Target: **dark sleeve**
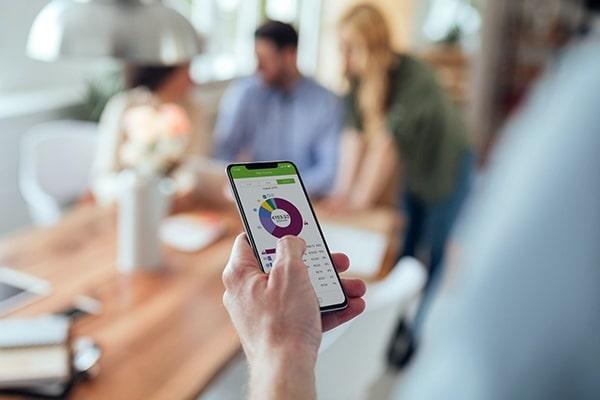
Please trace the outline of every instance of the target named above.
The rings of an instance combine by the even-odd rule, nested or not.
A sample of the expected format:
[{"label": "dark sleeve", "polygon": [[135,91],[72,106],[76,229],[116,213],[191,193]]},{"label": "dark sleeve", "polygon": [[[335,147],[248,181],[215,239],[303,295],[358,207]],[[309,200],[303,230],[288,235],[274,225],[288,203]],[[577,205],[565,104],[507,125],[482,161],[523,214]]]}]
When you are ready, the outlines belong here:
[{"label": "dark sleeve", "polygon": [[343,122],[344,128],[348,128],[353,129],[360,133],[363,131],[363,126],[362,122],[358,108],[356,92],[353,90],[345,96],[343,100],[344,108],[344,115]]}]

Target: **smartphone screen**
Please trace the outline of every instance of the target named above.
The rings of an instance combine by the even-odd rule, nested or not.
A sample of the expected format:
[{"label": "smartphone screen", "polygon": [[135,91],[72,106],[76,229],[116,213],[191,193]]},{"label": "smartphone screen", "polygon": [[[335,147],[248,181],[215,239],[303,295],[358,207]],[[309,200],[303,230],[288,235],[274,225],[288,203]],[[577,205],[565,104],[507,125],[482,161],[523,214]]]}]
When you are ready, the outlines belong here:
[{"label": "smartphone screen", "polygon": [[290,162],[276,162],[270,163],[234,164],[228,166],[227,171],[240,212],[248,235],[257,258],[264,272],[269,272],[275,259],[277,240],[288,235],[298,236],[306,242],[306,250],[303,259],[308,269],[311,282],[315,290],[322,312],[346,308],[347,301],[332,259],[315,216],[296,166]]}]

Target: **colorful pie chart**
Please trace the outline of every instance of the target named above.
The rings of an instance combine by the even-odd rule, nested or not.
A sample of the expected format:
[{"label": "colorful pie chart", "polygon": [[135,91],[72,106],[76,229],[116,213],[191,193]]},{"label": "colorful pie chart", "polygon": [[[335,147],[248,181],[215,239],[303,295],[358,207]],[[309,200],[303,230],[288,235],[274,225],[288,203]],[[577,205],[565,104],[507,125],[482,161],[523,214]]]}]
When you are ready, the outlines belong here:
[{"label": "colorful pie chart", "polygon": [[277,238],[281,238],[287,235],[292,235],[296,236],[302,231],[303,225],[303,220],[300,211],[290,202],[281,198],[271,198],[262,202],[259,211],[259,217],[261,224],[266,231]]}]

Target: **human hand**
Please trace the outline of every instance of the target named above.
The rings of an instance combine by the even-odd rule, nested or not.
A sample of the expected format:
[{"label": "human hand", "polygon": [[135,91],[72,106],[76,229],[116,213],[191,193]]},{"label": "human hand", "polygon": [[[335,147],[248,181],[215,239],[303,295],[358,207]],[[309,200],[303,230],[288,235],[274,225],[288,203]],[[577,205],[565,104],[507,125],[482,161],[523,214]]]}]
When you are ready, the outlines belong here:
[{"label": "human hand", "polygon": [[80,205],[95,205],[96,203],[95,197],[93,193],[90,189],[86,189],[83,195],[79,198],[78,203]]},{"label": "human hand", "polygon": [[322,200],[319,204],[319,208],[323,210],[327,213],[331,215],[337,214],[341,214],[347,211],[349,204],[349,200],[348,196],[338,195],[333,195]]},{"label": "human hand", "polygon": [[[341,279],[348,299],[348,305],[346,309],[321,315],[317,298],[309,278],[308,269],[301,259],[306,247],[304,241],[298,238],[289,236],[279,240],[273,267],[269,275],[262,273],[244,233],[236,238],[230,259],[223,273],[223,281],[225,286],[224,303],[238,332],[245,351],[251,364],[258,358],[279,351],[287,354],[294,353],[295,359],[307,357],[310,362],[315,362],[323,331],[331,329],[359,315],[365,309],[365,303],[362,297],[367,290],[363,281],[356,279]],[[344,254],[333,254],[334,265],[340,273],[349,268],[349,259]]]},{"label": "human hand", "polygon": [[170,213],[175,214],[191,211],[198,208],[198,199],[193,191],[187,191],[189,192],[177,193],[171,201],[171,206]]}]

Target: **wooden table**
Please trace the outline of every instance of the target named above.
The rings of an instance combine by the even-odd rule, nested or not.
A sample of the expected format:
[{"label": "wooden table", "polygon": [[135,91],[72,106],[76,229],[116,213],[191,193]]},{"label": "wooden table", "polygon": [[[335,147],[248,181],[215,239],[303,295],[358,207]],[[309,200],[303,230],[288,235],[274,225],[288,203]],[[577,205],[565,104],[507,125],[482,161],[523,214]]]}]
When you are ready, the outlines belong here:
[{"label": "wooden table", "polygon": [[[0,241],[0,263],[48,280],[53,286],[52,295],[13,312],[10,316],[29,316],[58,311],[71,305],[75,295],[88,295],[101,301],[104,310],[101,315],[82,318],[74,323],[74,334],[92,336],[103,349],[99,372],[95,378],[77,386],[72,393],[72,399],[187,399],[196,397],[240,349],[239,341],[222,304],[221,272],[226,262],[235,234],[241,230],[239,219],[234,212],[224,212],[223,216],[230,228],[227,237],[200,252],[192,254],[165,249],[165,270],[158,273],[137,272],[130,275],[119,274],[115,266],[116,244],[115,217],[113,212],[88,206],[76,209],[54,228],[30,230]],[[389,210],[350,217],[356,226],[375,225],[392,236],[399,222]]]}]

